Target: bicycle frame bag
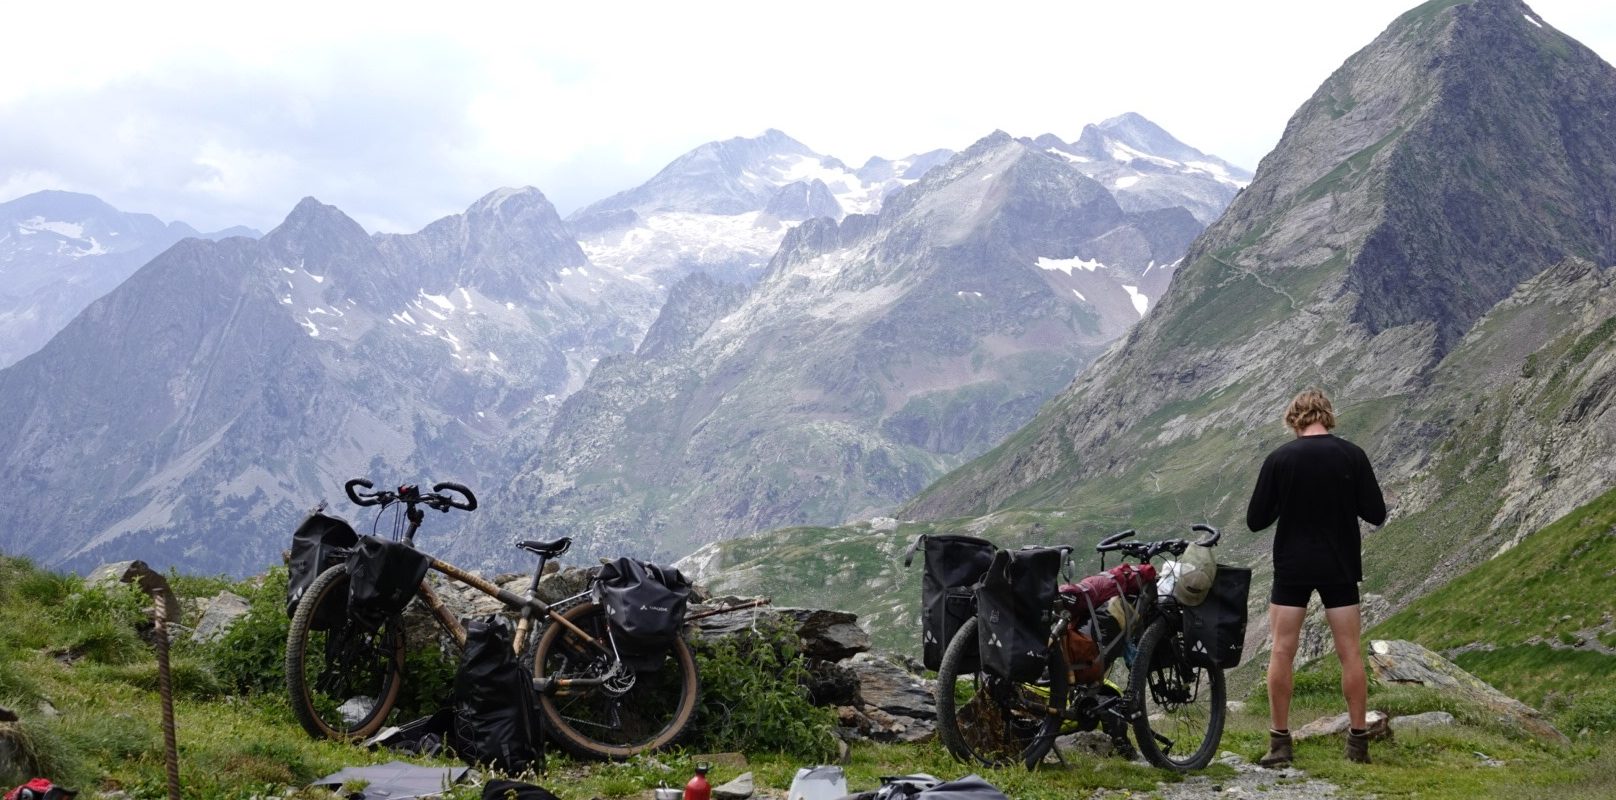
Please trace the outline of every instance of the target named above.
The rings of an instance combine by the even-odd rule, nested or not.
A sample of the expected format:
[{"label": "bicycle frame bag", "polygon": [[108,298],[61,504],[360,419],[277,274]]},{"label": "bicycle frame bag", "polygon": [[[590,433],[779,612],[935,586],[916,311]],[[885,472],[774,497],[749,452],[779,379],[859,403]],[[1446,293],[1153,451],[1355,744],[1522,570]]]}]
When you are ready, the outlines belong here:
[{"label": "bicycle frame bag", "polygon": [[349,574],[348,619],[368,631],[376,631],[391,617],[403,611],[417,591],[430,565],[430,558],[411,547],[372,536],[364,536],[349,557],[347,564]]},{"label": "bicycle frame bag", "polygon": [[683,625],[692,584],[679,570],[626,558],[619,558],[602,565],[592,587],[593,599],[605,609],[618,653],[626,663],[638,671],[653,671],[660,668]]},{"label": "bicycle frame bag", "polygon": [[530,671],[513,653],[513,634],[507,622],[496,614],[468,621],[465,626],[467,635],[463,658],[454,678],[450,701],[454,717],[449,741],[458,756],[467,764],[489,766],[507,774],[517,774],[531,767],[540,772],[544,767],[542,725]]},{"label": "bicycle frame bag", "polygon": [[1209,592],[1202,603],[1183,608],[1183,625],[1191,661],[1199,666],[1229,669],[1237,666],[1242,656],[1247,620],[1247,605],[1252,570],[1219,564]]},{"label": "bicycle frame bag", "polygon": [[[346,559],[349,550],[357,544],[358,537],[353,528],[345,520],[324,514],[318,509],[307,517],[294,533],[287,561],[288,575],[286,610],[288,617],[294,616],[298,602],[318,575]],[[320,617],[334,616],[334,619],[316,618],[314,630],[325,630],[342,619],[342,614],[325,614],[323,608]]]},{"label": "bicycle frame bag", "polygon": [[1019,682],[1035,680],[1045,669],[1049,656],[1048,614],[1055,599],[1059,573],[1064,557],[1062,551],[1054,548],[1033,547],[1013,551],[999,550],[976,588],[978,640],[981,669],[989,674]]},{"label": "bicycle frame bag", "polygon": [[[922,662],[927,669],[938,670],[944,652],[960,627],[976,613],[974,588],[988,569],[997,548],[986,540],[970,536],[921,534],[905,553],[904,565],[910,566],[915,549],[924,549],[922,584]],[[974,655],[968,658],[964,667],[973,671],[979,667],[978,660]]]}]

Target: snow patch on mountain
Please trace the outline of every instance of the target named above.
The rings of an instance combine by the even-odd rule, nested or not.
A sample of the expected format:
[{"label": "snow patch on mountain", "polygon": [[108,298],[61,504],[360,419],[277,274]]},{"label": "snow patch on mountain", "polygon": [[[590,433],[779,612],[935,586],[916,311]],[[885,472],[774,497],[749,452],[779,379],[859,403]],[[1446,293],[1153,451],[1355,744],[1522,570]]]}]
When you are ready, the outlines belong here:
[{"label": "snow patch on mountain", "polygon": [[1098,269],[1107,269],[1106,265],[1101,263],[1097,260],[1076,257],[1064,259],[1055,259],[1044,257],[1040,257],[1037,262],[1038,268],[1046,270],[1063,272],[1068,275],[1072,275],[1074,269],[1092,272]]}]

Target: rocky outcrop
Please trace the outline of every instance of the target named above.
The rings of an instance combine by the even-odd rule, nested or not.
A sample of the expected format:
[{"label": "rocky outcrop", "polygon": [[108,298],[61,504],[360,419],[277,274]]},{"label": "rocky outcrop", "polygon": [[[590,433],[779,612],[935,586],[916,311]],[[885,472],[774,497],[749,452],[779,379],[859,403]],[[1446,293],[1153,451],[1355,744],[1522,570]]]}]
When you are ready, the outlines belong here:
[{"label": "rocky outcrop", "polygon": [[1544,741],[1556,744],[1568,744],[1568,738],[1545,719],[1542,713],[1512,698],[1437,654],[1415,643],[1398,640],[1375,640],[1370,643],[1368,663],[1376,678],[1386,683],[1418,685],[1449,693],[1467,702],[1483,707],[1496,714],[1501,722],[1524,731]]},{"label": "rocky outcrop", "polygon": [[193,631],[191,638],[193,642],[204,643],[214,641],[222,637],[236,620],[248,613],[249,607],[246,599],[232,592],[223,591],[207,602],[200,618]]}]

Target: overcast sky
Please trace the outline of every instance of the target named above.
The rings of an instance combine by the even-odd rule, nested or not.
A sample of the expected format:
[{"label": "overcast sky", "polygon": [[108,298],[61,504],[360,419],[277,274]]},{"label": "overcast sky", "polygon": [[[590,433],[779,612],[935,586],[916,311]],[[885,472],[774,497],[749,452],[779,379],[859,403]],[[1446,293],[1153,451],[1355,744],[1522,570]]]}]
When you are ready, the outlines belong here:
[{"label": "overcast sky", "polygon": [[[144,211],[211,230],[241,223],[268,231],[305,195],[335,204],[370,230],[413,231],[500,186],[536,185],[565,213],[643,181],[673,158],[702,142],[778,129],[855,167],[873,154],[894,157],[941,147],[960,149],[997,128],[1026,137],[1048,132],[1073,140],[1085,125],[1130,110],[1142,113],[1191,145],[1250,168],[1276,143],[1289,116],[1345,58],[1371,40],[1415,0],[1356,0],[1332,3],[1273,0],[993,3],[800,2],[362,3],[325,1],[252,5],[225,3],[33,3],[8,6],[0,66],[0,202],[46,187],[89,192],[127,211]],[[1616,60],[1616,1],[1540,0],[1531,4],[1544,21]]]}]

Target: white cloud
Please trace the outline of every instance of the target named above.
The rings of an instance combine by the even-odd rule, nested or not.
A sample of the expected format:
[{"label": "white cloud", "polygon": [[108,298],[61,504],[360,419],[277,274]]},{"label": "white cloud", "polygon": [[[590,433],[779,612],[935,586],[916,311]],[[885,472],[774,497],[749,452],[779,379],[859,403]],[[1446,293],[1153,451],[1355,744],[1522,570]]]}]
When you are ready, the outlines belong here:
[{"label": "white cloud", "polygon": [[[777,128],[851,164],[939,147],[961,148],[993,129],[1075,138],[1084,123],[1137,110],[1193,145],[1251,168],[1277,140],[1289,115],[1348,55],[1369,41],[1415,0],[1375,0],[1333,5],[1272,0],[1219,3],[859,3],[834,0],[805,6],[754,3],[462,4],[288,2],[252,7],[218,4],[30,4],[9,8],[7,46],[0,49],[0,95],[0,199],[47,185],[96,193],[116,205],[210,228],[241,223],[268,228],[305,194],[339,206],[371,227],[411,231],[501,185],[535,185],[565,212],[643,180],[681,152],[705,141]],[[1541,18],[1607,55],[1616,54],[1616,4],[1547,0],[1533,4]]]}]

